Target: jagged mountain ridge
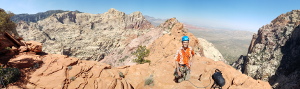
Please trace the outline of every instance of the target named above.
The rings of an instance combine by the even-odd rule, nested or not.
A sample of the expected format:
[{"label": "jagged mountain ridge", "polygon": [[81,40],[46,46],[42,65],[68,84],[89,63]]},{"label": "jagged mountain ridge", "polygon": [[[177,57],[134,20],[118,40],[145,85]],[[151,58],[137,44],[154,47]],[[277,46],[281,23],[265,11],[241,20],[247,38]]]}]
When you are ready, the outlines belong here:
[{"label": "jagged mountain ridge", "polygon": [[[53,14],[58,13],[68,12],[69,11],[59,10],[49,10],[45,12],[40,12],[36,14],[17,14],[12,17],[11,18],[12,21],[16,23],[21,22],[19,21],[32,22],[36,22],[40,20],[42,20],[46,18],[47,18]],[[74,12],[81,13],[83,12],[77,11],[71,11]]]},{"label": "jagged mountain ridge", "polygon": [[235,67],[240,66],[244,73],[256,79],[260,79],[265,81],[269,81],[273,88],[278,89],[300,88],[300,83],[298,79],[300,78],[299,74],[300,70],[299,63],[300,54],[299,50],[299,36],[300,14],[300,10],[293,10],[293,11],[282,14],[275,19],[269,24],[263,26],[259,29],[257,34],[253,35],[253,37],[248,50],[248,54],[240,59],[235,65]]}]

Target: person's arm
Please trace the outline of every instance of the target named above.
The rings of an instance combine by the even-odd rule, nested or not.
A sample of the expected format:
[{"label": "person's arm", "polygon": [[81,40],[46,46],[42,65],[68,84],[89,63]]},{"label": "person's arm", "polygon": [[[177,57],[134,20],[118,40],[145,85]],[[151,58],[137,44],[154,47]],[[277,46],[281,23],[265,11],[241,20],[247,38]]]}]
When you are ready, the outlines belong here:
[{"label": "person's arm", "polygon": [[175,62],[176,70],[178,73],[178,75],[182,75],[181,74],[179,70],[180,64],[179,66],[180,57],[179,52],[178,50],[175,56]]},{"label": "person's arm", "polygon": [[191,52],[192,55],[189,61],[189,66],[191,69],[192,61],[194,58],[195,53],[192,49]]},{"label": "person's arm", "polygon": [[176,69],[178,73],[179,71],[179,65],[178,61],[175,61]]},{"label": "person's arm", "polygon": [[191,50],[192,58],[195,54],[194,50]]}]

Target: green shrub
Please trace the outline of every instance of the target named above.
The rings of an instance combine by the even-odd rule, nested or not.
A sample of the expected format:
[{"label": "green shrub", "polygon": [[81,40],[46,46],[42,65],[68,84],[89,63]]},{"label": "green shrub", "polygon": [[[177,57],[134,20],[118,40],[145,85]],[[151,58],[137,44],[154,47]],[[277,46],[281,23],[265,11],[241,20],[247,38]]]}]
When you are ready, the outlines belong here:
[{"label": "green shrub", "polygon": [[7,50],[11,50],[11,48],[9,47],[4,48]]},{"label": "green shrub", "polygon": [[5,31],[9,32],[10,33],[15,33],[13,34],[18,35],[15,29],[16,29],[16,24],[12,21],[10,19],[13,15],[14,17],[14,14],[8,11],[4,11],[6,10],[0,8],[0,32]]},{"label": "green shrub", "polygon": [[19,69],[15,68],[0,68],[0,82],[2,86],[2,84],[6,85],[10,83],[17,82],[15,81],[19,80],[20,74],[21,74]]},{"label": "green shrub", "polygon": [[125,60],[126,59],[130,56],[125,56],[124,58],[120,59],[119,58],[119,62],[124,62]]},{"label": "green shrub", "polygon": [[[6,47],[2,48],[1,46],[0,50],[0,54],[1,56],[11,52],[10,50],[12,49],[10,47]],[[0,60],[1,60],[1,59],[0,58]]]},{"label": "green shrub", "polygon": [[72,66],[68,66],[67,69],[70,70],[72,69]]},{"label": "green shrub", "polygon": [[125,77],[123,73],[121,72],[119,72],[119,76],[122,78],[124,78]]},{"label": "green shrub", "polygon": [[139,46],[137,50],[132,54],[138,57],[137,58],[133,60],[135,62],[139,64],[148,63],[152,62],[150,60],[146,60],[145,57],[147,57],[149,55],[150,51],[149,49],[146,49],[146,46]]},{"label": "green shrub", "polygon": [[70,76],[70,80],[74,81],[76,78],[75,76],[71,77]]},{"label": "green shrub", "polygon": [[32,67],[29,68],[34,69],[36,69],[40,67],[40,64],[39,63],[35,63]]},{"label": "green shrub", "polygon": [[145,85],[149,85],[153,86],[154,85],[153,81],[154,83],[153,76],[154,75],[150,75],[150,77],[149,77],[145,80],[144,87]]}]

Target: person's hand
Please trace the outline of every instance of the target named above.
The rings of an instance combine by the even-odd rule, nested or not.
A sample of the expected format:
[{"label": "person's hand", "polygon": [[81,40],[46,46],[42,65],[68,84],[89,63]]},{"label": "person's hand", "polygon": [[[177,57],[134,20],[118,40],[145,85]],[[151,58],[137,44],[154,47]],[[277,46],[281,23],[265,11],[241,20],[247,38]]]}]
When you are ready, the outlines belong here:
[{"label": "person's hand", "polygon": [[183,76],[180,74],[182,73],[178,71],[178,73],[177,71],[178,76]]},{"label": "person's hand", "polygon": [[191,65],[189,65],[188,67],[189,71],[191,69]]}]

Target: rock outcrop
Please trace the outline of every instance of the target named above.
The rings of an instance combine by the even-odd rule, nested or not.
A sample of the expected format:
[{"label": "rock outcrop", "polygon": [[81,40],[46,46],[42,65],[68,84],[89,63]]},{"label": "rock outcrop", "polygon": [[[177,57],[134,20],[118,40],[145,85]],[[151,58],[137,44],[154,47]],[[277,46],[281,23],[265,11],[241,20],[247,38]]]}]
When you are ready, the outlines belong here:
[{"label": "rock outcrop", "polygon": [[298,75],[300,67],[298,66],[300,62],[299,60],[300,56],[299,42],[299,38],[300,10],[293,10],[293,11],[283,14],[279,16],[270,23],[264,26],[259,29],[258,34],[254,34],[248,51],[248,55],[246,57],[244,64],[244,73],[256,79],[260,79],[265,81],[269,81],[273,88],[283,89],[294,88],[300,88],[300,83],[298,80],[300,76]]},{"label": "rock outcrop", "polygon": [[209,42],[205,39],[201,38],[198,38],[198,39],[200,42],[200,44],[203,48],[203,52],[205,57],[211,59],[215,60],[216,61],[222,61],[228,64],[229,64],[223,57],[221,53],[220,54],[219,50],[217,50],[213,44]]},{"label": "rock outcrop", "polygon": [[[6,55],[4,56],[0,56],[0,63],[6,64],[9,60],[10,59],[15,55],[19,53],[17,47],[24,46],[25,44],[19,40],[22,38],[19,38],[19,37],[15,35],[11,35],[11,34],[5,31],[6,32],[0,32],[0,55]],[[18,38],[20,39],[15,39]]]},{"label": "rock outcrop", "polygon": [[244,72],[245,68],[245,63],[246,65],[245,61],[246,63],[246,57],[248,56],[241,55],[238,60],[237,59],[234,63],[233,62],[231,66],[242,72]]}]

